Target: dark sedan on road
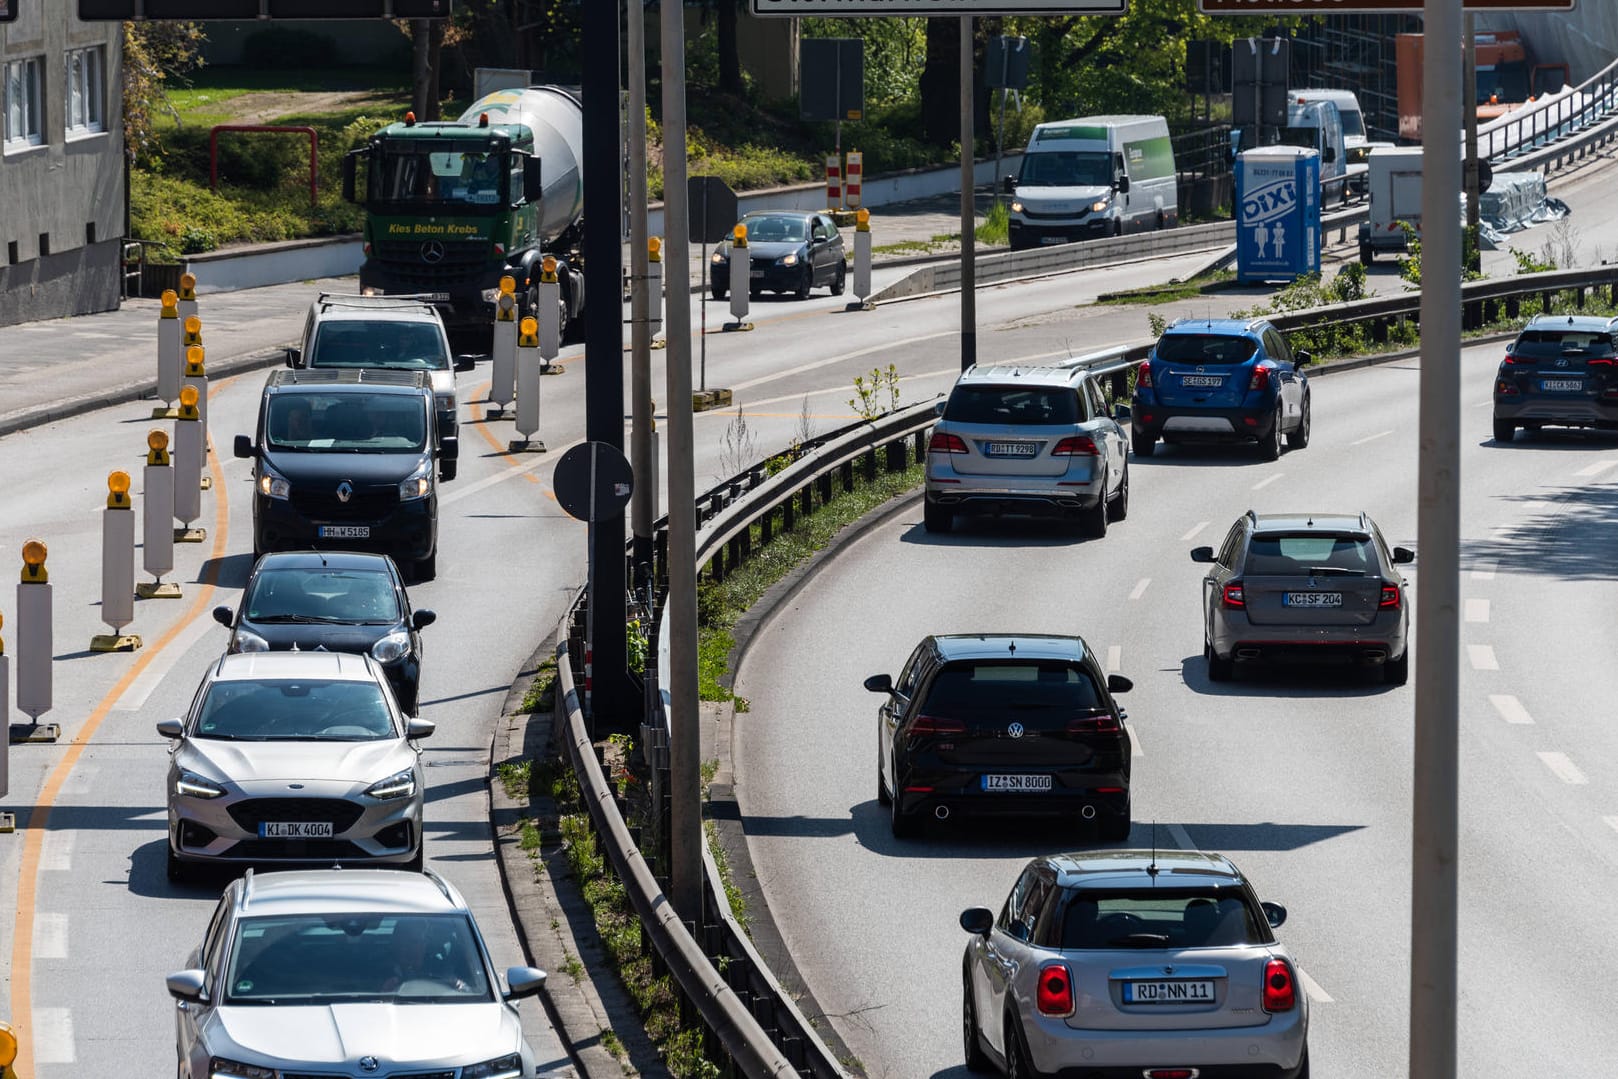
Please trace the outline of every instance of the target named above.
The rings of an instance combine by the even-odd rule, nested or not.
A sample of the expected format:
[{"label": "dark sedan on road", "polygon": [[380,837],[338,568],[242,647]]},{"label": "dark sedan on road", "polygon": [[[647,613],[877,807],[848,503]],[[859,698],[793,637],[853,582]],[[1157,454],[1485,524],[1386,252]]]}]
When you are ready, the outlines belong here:
[{"label": "dark sedan on road", "polygon": [[[746,214],[738,224],[746,227],[746,251],[750,292],[755,295],[765,290],[792,294],[798,299],[807,299],[814,286],[827,286],[833,296],[843,293],[847,271],[843,239],[831,217],[825,213],[771,210]],[[711,254],[709,267],[710,285],[714,299],[724,300],[732,286],[731,266],[736,249],[732,240],[726,240]]]},{"label": "dark sedan on road", "polygon": [[1576,315],[1538,315],[1531,320],[1508,349],[1497,373],[1493,396],[1493,435],[1495,442],[1512,442],[1519,427],[1531,436],[1547,425],[1618,430],[1618,318]]}]

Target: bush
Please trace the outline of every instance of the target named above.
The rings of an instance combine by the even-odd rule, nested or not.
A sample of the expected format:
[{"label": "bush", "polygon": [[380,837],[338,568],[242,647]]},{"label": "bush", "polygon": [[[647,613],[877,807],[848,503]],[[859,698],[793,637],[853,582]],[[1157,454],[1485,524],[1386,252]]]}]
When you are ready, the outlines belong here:
[{"label": "bush", "polygon": [[253,32],[244,42],[242,50],[242,66],[252,68],[290,69],[295,68],[322,68],[338,65],[340,53],[335,41],[326,35],[311,31],[284,27],[273,27]]}]

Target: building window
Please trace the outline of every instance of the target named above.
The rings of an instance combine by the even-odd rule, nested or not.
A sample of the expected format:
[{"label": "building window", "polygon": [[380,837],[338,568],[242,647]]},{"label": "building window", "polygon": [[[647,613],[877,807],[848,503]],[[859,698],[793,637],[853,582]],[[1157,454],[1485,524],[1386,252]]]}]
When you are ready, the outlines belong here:
[{"label": "building window", "polygon": [[66,57],[66,132],[69,138],[105,131],[105,52],[102,46],[67,51]]},{"label": "building window", "polygon": [[12,151],[43,143],[42,110],[42,80],[43,58],[35,57],[5,63],[5,117],[4,150]]}]

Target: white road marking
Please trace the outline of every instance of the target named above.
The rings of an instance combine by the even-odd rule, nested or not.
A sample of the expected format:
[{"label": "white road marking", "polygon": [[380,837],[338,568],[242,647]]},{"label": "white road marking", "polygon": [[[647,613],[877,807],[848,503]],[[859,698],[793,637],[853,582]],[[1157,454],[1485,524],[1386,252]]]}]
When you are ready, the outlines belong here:
[{"label": "white road marking", "polygon": [[1588,779],[1566,754],[1558,752],[1538,752],[1536,756],[1559,778],[1570,785],[1583,785],[1588,783]]},{"label": "white road marking", "polygon": [[1555,504],[1553,502],[1545,500],[1535,500],[1528,503],[1526,507],[1527,512],[1536,515],[1540,515],[1552,512]]},{"label": "white road marking", "polygon": [[1485,598],[1469,598],[1465,600],[1464,618],[1467,623],[1487,623],[1490,619],[1490,600]]},{"label": "white road marking", "polygon": [[555,447],[547,446],[547,453],[535,455],[532,461],[509,467],[502,471],[486,477],[468,486],[459,487],[450,494],[440,496],[440,506],[450,505],[479,492],[493,485],[548,465],[553,467],[556,462],[565,451],[583,443],[585,439],[578,439],[564,445]]},{"label": "white road marking", "polygon": [[33,1011],[34,1027],[32,1034],[34,1045],[34,1060],[36,1064],[73,1064],[76,1060],[71,1012],[68,1008],[35,1007]]},{"label": "white road marking", "polygon": [[1357,440],[1351,442],[1350,446],[1358,446],[1392,434],[1393,430],[1384,430]]},{"label": "white road marking", "polygon": [[64,913],[40,913],[35,914],[34,925],[33,959],[66,959],[68,955],[68,915]]},{"label": "white road marking", "polygon": [[148,664],[112,706],[114,711],[138,711],[144,706],[149,696],[180,661],[186,657],[193,646],[203,636],[216,631],[220,633],[222,646],[226,631],[210,618],[198,619],[185,626],[159,655]]},{"label": "white road marking", "polygon": [[1132,745],[1132,756],[1136,758],[1144,757],[1145,753],[1141,746],[1135,726],[1129,723],[1126,728]]},{"label": "white road marking", "polygon": [[1282,478],[1283,473],[1274,473],[1253,485],[1251,490],[1259,490]]},{"label": "white road marking", "polygon": [[1131,591],[1128,598],[1133,601],[1140,599],[1151,582],[1151,578],[1142,578]]},{"label": "white road marking", "polygon": [[1335,1000],[1300,966],[1297,969],[1299,979],[1309,997],[1317,1003],[1331,1003]]},{"label": "white road marking", "polygon": [[1597,461],[1577,471],[1575,475],[1581,477],[1590,477],[1599,475],[1618,465],[1618,459],[1613,460]]},{"label": "white road marking", "polygon": [[1109,672],[1118,672],[1121,668],[1121,646],[1111,644],[1108,648],[1106,660],[1106,670]]},{"label": "white road marking", "polygon": [[[849,392],[848,387],[839,386],[821,390],[813,390],[770,398],[733,403],[742,404],[749,408],[757,409],[765,406],[790,402],[797,402],[807,397],[834,394],[840,394],[846,398]],[[954,366],[900,377],[898,381],[902,383],[950,375],[957,375],[961,372],[958,364]],[[699,418],[707,416],[722,417],[722,410],[709,410],[695,415]]]},{"label": "white road marking", "polygon": [[1165,826],[1181,849],[1189,851],[1197,849],[1182,825],[1176,822],[1172,822]]},{"label": "white road marking", "polygon": [[1470,579],[1474,581],[1488,581],[1494,579],[1498,564],[1495,560],[1479,562],[1470,572]]},{"label": "white road marking", "polygon": [[1534,720],[1521,703],[1514,695],[1494,694],[1489,697],[1491,703],[1503,720],[1510,724],[1527,725],[1532,725]]},{"label": "white road marking", "polygon": [[1494,649],[1489,645],[1468,645],[1467,650],[1469,659],[1473,669],[1481,671],[1488,670],[1498,670],[1499,668]]},{"label": "white road marking", "polygon": [[1616,831],[1618,831],[1618,816],[1607,816],[1603,818],[1607,824]]},{"label": "white road marking", "polygon": [[41,871],[67,872],[71,870],[73,854],[77,833],[73,831],[52,830],[46,831],[41,843],[40,866]]},{"label": "white road marking", "polygon": [[[824,359],[733,384],[731,388],[733,393],[758,385],[840,363],[868,355],[891,351],[892,344],[884,343],[845,353],[840,353]],[[916,342],[956,336],[958,331],[951,330],[909,339]],[[1067,355],[1063,352],[1045,355]]]},{"label": "white road marking", "polygon": [[1208,521],[1202,521],[1194,526],[1180,538],[1181,543],[1189,541],[1198,535],[1209,523]]}]

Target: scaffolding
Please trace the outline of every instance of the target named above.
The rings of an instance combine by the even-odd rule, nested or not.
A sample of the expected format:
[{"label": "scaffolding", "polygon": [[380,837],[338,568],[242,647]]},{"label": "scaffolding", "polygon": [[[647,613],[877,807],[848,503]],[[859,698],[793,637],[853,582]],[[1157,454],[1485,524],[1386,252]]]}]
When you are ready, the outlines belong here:
[{"label": "scaffolding", "polygon": [[1346,89],[1356,92],[1365,121],[1368,139],[1383,141],[1398,141],[1397,65],[1394,41],[1397,34],[1421,32],[1421,18],[1413,14],[1330,15],[1306,22],[1293,36],[1290,82],[1295,87]]}]

